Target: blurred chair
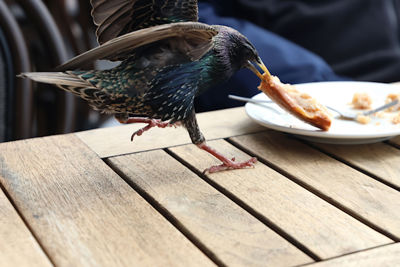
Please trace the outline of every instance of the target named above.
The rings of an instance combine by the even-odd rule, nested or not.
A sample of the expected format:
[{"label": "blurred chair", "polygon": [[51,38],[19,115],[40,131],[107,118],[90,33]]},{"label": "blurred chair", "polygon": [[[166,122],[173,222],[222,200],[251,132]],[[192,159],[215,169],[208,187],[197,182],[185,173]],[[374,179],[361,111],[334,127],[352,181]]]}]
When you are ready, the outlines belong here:
[{"label": "blurred chair", "polygon": [[[55,67],[68,59],[67,51],[61,34],[52,16],[42,1],[38,0],[17,0],[13,2],[14,6],[22,11],[18,18],[20,26],[24,34],[30,57],[33,71],[52,71]],[[75,109],[76,98],[50,85],[35,84],[34,121],[34,135],[39,136],[60,133],[65,133],[74,131]]]},{"label": "blurred chair", "polygon": [[32,120],[33,93],[30,81],[19,79],[15,76],[21,72],[30,71],[30,65],[28,53],[24,38],[17,22],[4,2],[0,0],[0,141],[5,141],[30,137],[33,135]]},{"label": "blurred chair", "polygon": [[[92,20],[91,14],[91,6],[90,1],[68,0],[44,0],[55,20],[67,46],[67,47],[73,55],[78,55],[98,45],[96,40],[95,31],[95,27]],[[76,110],[80,117],[76,121],[78,129],[84,130],[97,127],[111,116],[102,114],[89,108],[87,102],[78,98],[77,101]],[[99,66],[92,65],[91,68],[95,68]],[[110,67],[109,65],[105,63],[106,67]]]},{"label": "blurred chair", "polygon": [[74,0],[54,0],[43,2],[39,0],[9,0],[5,2],[0,0],[0,142],[25,138],[77,131],[95,127],[98,125],[99,117],[89,120],[90,115],[88,105],[76,97],[50,85],[40,84],[33,84],[28,80],[21,79],[16,77],[20,72],[31,71],[51,71],[58,65],[77,54],[90,49],[91,45],[90,35],[94,32],[90,17],[90,1],[75,1],[79,8],[72,12],[66,4]]}]

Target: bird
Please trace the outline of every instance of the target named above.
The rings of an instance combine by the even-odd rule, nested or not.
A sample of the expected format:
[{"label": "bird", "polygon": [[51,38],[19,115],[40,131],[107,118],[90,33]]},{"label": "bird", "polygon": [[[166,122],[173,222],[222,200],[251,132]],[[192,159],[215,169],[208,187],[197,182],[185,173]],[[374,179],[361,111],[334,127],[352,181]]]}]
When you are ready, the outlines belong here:
[{"label": "bird", "polygon": [[[98,46],[75,57],[56,68],[54,72],[37,72],[21,73],[21,77],[44,83],[53,84],[86,100],[91,107],[101,112],[113,115],[121,123],[144,123],[148,125],[132,134],[131,141],[135,137],[154,127],[162,127],[183,126],[187,130],[193,144],[217,158],[223,163],[206,168],[205,172],[213,173],[220,171],[253,167],[258,159],[252,158],[243,162],[236,162],[235,158],[226,157],[208,145],[199,128],[194,107],[194,98],[213,86],[227,80],[239,69],[248,68],[261,79],[264,79],[257,66],[265,72],[269,73],[253,44],[243,35],[233,28],[220,25],[210,25],[198,22],[198,0],[91,0],[91,15],[96,28]],[[94,61],[102,59],[118,61],[120,65],[104,70],[87,69]]]}]

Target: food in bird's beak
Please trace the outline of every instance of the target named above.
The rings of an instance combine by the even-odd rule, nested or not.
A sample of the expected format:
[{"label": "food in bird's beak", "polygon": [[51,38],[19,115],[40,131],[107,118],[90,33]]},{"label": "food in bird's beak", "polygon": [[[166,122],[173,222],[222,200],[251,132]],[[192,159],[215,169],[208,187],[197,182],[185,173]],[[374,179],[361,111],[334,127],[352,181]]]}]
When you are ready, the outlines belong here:
[{"label": "food in bird's beak", "polygon": [[263,76],[260,86],[258,88],[266,94],[269,98],[275,102],[281,107],[299,119],[325,131],[329,130],[332,120],[332,118],[326,107],[319,103],[313,98],[307,94],[299,92],[293,85],[287,84],[283,84],[278,77],[271,75],[266,72]]}]

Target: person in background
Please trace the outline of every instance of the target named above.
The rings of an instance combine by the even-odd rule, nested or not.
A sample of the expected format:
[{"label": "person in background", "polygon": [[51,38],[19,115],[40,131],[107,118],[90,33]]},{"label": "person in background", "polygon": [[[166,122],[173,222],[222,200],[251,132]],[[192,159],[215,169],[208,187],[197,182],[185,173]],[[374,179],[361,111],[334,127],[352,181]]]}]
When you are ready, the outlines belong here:
[{"label": "person in background", "polygon": [[[292,84],[308,82],[349,80],[374,81],[381,82],[394,82],[400,80],[400,11],[399,7],[400,0],[326,0],[322,1],[316,0],[224,0],[212,1],[204,0],[199,2],[199,21],[210,24],[220,24],[232,27],[244,34],[254,44],[263,60],[273,75],[277,75],[283,82]],[[196,101],[197,110],[202,111],[239,106],[244,104],[227,98],[228,93],[250,97],[259,93],[258,89],[259,79],[250,72],[243,70],[235,75],[230,81],[201,95]]]}]

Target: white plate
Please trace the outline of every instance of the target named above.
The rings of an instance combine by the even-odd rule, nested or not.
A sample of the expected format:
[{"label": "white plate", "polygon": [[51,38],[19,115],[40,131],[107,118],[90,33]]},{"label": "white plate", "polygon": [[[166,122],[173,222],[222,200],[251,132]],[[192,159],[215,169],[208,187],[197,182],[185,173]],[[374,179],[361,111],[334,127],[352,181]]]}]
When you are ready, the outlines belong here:
[{"label": "white plate", "polygon": [[[361,144],[378,142],[389,139],[400,134],[400,124],[396,125],[391,122],[389,118],[374,118],[369,124],[365,125],[352,121],[337,119],[333,119],[331,128],[326,132],[320,130],[299,120],[282,109],[274,103],[268,104],[256,104],[248,103],[245,105],[248,116],[263,126],[276,130],[288,133],[294,134],[304,139],[322,143],[345,144]],[[373,100],[373,107],[375,107],[383,105],[388,94],[393,93],[400,93],[400,87],[393,85],[381,83],[363,82],[319,82],[315,83],[296,84],[296,88],[300,91],[309,94],[323,104],[342,110],[357,112],[356,110],[352,110],[349,104],[352,100],[354,93],[360,93],[364,92],[370,95]],[[259,99],[270,100],[263,92],[253,97],[253,99]]]}]

